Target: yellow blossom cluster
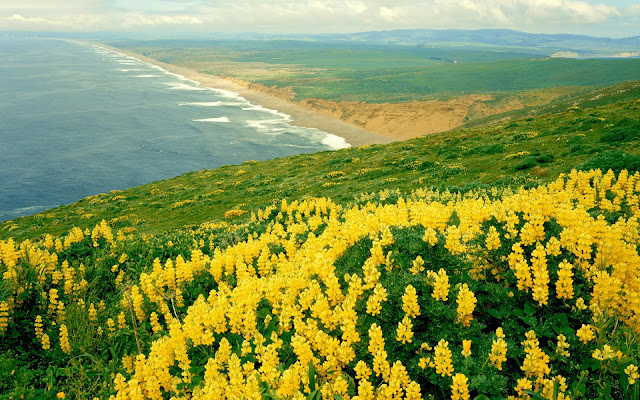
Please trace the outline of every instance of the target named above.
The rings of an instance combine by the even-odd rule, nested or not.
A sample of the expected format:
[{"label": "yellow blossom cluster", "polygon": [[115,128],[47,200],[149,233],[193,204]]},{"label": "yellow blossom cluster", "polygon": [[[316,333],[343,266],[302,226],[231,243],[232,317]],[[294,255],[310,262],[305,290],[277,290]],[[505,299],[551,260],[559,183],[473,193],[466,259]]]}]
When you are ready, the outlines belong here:
[{"label": "yellow blossom cluster", "polygon": [[[587,348],[592,356],[605,361],[620,357],[597,328],[609,316],[616,316],[627,331],[640,335],[640,257],[636,248],[640,240],[640,175],[574,171],[545,186],[505,192],[501,197],[419,191],[391,202],[371,198],[345,208],[324,197],[282,202],[252,215],[251,220],[262,227],[222,246],[199,238],[186,256],[158,257],[134,279],[126,276],[124,264],[133,263],[120,248],[111,250],[107,271],[122,294],[116,303],[120,309],[109,315],[84,294],[88,285],[84,265],[58,260],[58,255],[76,243],[89,243],[88,247],[115,246],[117,240],[104,220],[90,232],[75,228],[64,238],[46,237],[41,243],[0,241],[0,271],[11,292],[0,303],[0,330],[5,329],[27,283],[20,270],[27,264],[42,272],[37,277],[46,289],[40,294],[45,307],[29,328],[45,349],[60,347],[64,353],[74,354],[69,321],[72,307],[85,313],[88,322],[110,334],[125,329],[148,332],[154,339],[142,353],[122,360],[125,371],[114,378],[115,399],[208,398],[260,398],[265,385],[281,398],[304,398],[314,384],[324,398],[351,393],[352,399],[419,398],[422,389],[412,369],[417,362],[422,373],[430,366],[451,391],[452,398],[467,399],[473,378],[456,362],[479,358],[500,372],[511,364],[522,366],[512,386],[519,397],[527,390],[547,391],[556,383],[563,389],[566,379],[551,373],[556,362],[566,362],[570,340],[574,354]],[[400,347],[423,352],[419,327],[429,324],[430,303],[447,311],[451,321],[441,322],[472,327],[500,305],[486,303],[476,309],[482,282],[460,282],[466,275],[460,270],[428,262],[429,251],[474,267],[473,279],[490,281],[529,305],[532,314],[551,306],[580,311],[583,325],[571,338],[568,330],[545,348],[532,329],[523,337],[507,337],[501,328],[471,355],[471,340],[443,336],[428,339],[434,346],[433,353],[419,355],[415,362],[395,358],[393,350]],[[405,256],[394,233],[403,228],[419,231],[418,240],[426,251]],[[347,252],[367,243],[366,256],[356,265],[343,266]],[[201,278],[207,289],[195,298],[186,288]],[[522,351],[513,351],[518,363],[507,363],[507,349],[522,344]],[[612,222],[592,210],[628,215]],[[637,380],[637,370],[626,364],[629,382]],[[407,279],[390,284],[391,273]],[[450,293],[457,303],[448,302]]]}]

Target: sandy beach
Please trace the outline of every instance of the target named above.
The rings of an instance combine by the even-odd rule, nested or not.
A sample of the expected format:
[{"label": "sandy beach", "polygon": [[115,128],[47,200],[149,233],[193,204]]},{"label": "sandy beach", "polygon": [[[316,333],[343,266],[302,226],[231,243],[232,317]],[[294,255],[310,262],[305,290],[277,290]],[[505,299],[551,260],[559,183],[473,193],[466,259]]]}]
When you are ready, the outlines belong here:
[{"label": "sandy beach", "polygon": [[101,44],[99,45],[160,67],[171,73],[177,74],[194,81],[205,87],[228,90],[237,93],[246,99],[261,106],[289,115],[293,118],[292,125],[317,129],[343,138],[353,147],[372,144],[385,144],[397,141],[393,138],[365,130],[342,121],[304,108],[278,97],[247,88],[231,81],[218,76],[199,72],[195,70],[171,64],[161,62],[143,55],[118,48]]}]

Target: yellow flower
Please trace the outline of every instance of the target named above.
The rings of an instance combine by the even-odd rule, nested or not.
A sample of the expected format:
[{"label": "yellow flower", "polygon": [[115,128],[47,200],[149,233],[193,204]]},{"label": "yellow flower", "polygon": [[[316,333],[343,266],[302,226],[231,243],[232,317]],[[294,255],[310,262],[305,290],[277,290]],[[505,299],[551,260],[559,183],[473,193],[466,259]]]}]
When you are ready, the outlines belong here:
[{"label": "yellow flower", "polygon": [[571,355],[570,354],[567,350],[570,346],[568,342],[567,343],[566,338],[563,334],[559,334],[557,337],[557,342],[556,353],[557,353],[565,357],[569,357]]},{"label": "yellow flower", "polygon": [[433,284],[434,288],[432,295],[436,300],[447,301],[450,286],[449,279],[445,270],[444,269],[440,269],[437,274],[432,271],[427,272],[429,277],[434,280]]},{"label": "yellow flower", "polygon": [[418,302],[418,297],[415,289],[412,285],[408,285],[405,290],[405,292],[402,297],[402,301],[403,303],[402,308],[406,315],[410,317],[414,318],[420,314],[420,308]]},{"label": "yellow flower", "polygon": [[70,346],[68,332],[67,328],[65,324],[60,325],[60,337],[59,335],[60,344],[62,351],[68,354],[72,351]]},{"label": "yellow flower", "polygon": [[396,340],[401,342],[404,344],[412,341],[413,334],[412,329],[413,326],[411,320],[407,315],[398,324]]},{"label": "yellow flower", "polygon": [[573,278],[572,265],[565,260],[558,265],[559,268],[558,273],[558,279],[556,283],[556,291],[558,299],[572,299],[574,294],[573,287]]},{"label": "yellow flower", "polygon": [[592,357],[602,361],[614,358],[616,356],[616,352],[608,345],[605,344],[602,349],[603,350],[598,349],[594,350],[593,354],[592,352]]},{"label": "yellow flower", "polygon": [[463,349],[461,353],[464,357],[469,357],[471,354],[471,349],[472,341],[470,340],[465,339],[464,341],[463,339]]},{"label": "yellow flower", "polygon": [[465,282],[460,290],[456,301],[458,305],[457,310],[457,321],[463,324],[463,326],[468,327],[473,319],[472,313],[473,313],[477,301],[475,296],[472,291],[470,291],[467,284]]},{"label": "yellow flower", "polygon": [[369,378],[372,372],[368,365],[363,361],[361,359],[356,365],[354,369],[356,373],[356,379],[360,380]]},{"label": "yellow flower", "polygon": [[366,306],[366,312],[374,316],[380,313],[381,309],[381,303],[387,300],[387,291],[382,285],[378,283],[374,289],[374,293],[368,298]]},{"label": "yellow flower", "polygon": [[488,251],[489,250],[496,250],[500,248],[501,246],[500,236],[495,227],[496,226],[490,226],[489,231],[486,238],[485,245]]},{"label": "yellow flower", "polygon": [[46,350],[50,349],[50,341],[49,337],[46,333],[42,335],[41,340],[42,347],[45,351]]},{"label": "yellow flower", "polygon": [[638,367],[633,364],[631,364],[623,371],[627,374],[628,378],[629,385],[631,385],[635,384],[636,380],[640,377],[638,373]]},{"label": "yellow flower", "polygon": [[586,343],[594,339],[595,337],[595,332],[593,326],[583,324],[578,330],[576,333],[581,342]]},{"label": "yellow flower", "polygon": [[494,367],[501,371],[502,369],[502,363],[506,362],[507,344],[502,338],[498,338],[493,341],[489,356],[490,361]]},{"label": "yellow flower", "polygon": [[531,381],[526,378],[522,378],[517,380],[517,385],[514,389],[517,391],[519,398],[524,398],[525,394],[524,391],[527,390],[532,390],[533,386]]},{"label": "yellow flower", "polygon": [[66,396],[64,392],[58,392],[56,395],[56,396],[58,399],[62,399],[66,398]]},{"label": "yellow flower", "polygon": [[413,275],[417,275],[418,274],[424,270],[424,261],[422,257],[418,255],[414,261],[412,262],[412,266],[410,270]]},{"label": "yellow flower", "polygon": [[434,357],[433,362],[435,366],[437,373],[444,377],[446,375],[450,376],[454,371],[451,358],[452,354],[448,347],[449,343],[443,339],[441,339],[434,349]]},{"label": "yellow flower", "polygon": [[451,386],[452,393],[451,400],[468,400],[470,397],[468,383],[468,378],[464,374],[458,373],[453,377],[453,382]]}]

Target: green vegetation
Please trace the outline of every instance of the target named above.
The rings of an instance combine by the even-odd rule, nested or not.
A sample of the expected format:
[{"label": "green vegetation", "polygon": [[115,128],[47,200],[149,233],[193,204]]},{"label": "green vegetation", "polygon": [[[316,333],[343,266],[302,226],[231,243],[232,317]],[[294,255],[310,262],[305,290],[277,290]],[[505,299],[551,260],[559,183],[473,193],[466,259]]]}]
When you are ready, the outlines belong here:
[{"label": "green vegetation", "polygon": [[576,59],[544,58],[540,55],[505,51],[465,50],[443,47],[423,47],[379,46],[359,44],[334,44],[280,40],[276,41],[176,41],[118,42],[115,46],[143,54],[161,61],[185,66],[204,72],[238,78],[272,87],[288,87],[294,90],[296,102],[308,98],[319,98],[336,101],[399,102],[439,99],[468,94],[488,93],[495,94],[507,92],[511,94],[534,89],[558,87],[608,85],[640,78],[640,59]]}]

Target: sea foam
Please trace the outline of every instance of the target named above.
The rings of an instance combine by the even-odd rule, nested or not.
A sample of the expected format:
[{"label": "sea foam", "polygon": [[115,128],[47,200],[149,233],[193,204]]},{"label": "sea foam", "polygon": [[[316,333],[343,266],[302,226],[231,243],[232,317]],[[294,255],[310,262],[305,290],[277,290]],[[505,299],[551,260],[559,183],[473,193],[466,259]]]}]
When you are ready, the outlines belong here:
[{"label": "sea foam", "polygon": [[229,123],[230,121],[228,117],[213,117],[215,118],[210,118],[196,119],[192,121],[199,122],[212,122],[225,123]]}]

